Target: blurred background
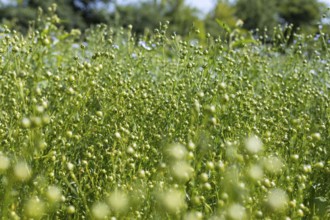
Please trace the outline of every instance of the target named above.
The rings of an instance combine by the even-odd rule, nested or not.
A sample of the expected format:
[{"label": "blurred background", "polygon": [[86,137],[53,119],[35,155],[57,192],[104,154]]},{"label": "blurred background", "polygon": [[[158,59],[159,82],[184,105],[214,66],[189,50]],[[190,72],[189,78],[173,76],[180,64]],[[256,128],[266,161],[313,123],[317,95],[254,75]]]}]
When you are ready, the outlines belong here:
[{"label": "blurred background", "polygon": [[188,36],[193,29],[198,30],[198,37],[202,39],[207,35],[220,36],[231,30],[237,28],[255,33],[272,34],[274,27],[284,27],[291,24],[294,31],[298,30],[302,32],[316,34],[320,32],[329,33],[329,26],[330,22],[328,8],[330,4],[330,0],[59,0],[55,1],[49,0],[0,0],[0,22],[10,28],[26,33],[29,26],[33,25],[32,21],[36,19],[38,8],[42,8],[44,13],[47,13],[47,9],[53,3],[57,3],[58,7],[57,12],[58,16],[61,20],[60,25],[67,30],[74,28],[82,30],[100,23],[104,23],[114,27],[126,27],[132,24],[134,33],[138,35],[148,34],[158,27],[160,22],[170,21],[169,32],[178,34],[184,36]]}]

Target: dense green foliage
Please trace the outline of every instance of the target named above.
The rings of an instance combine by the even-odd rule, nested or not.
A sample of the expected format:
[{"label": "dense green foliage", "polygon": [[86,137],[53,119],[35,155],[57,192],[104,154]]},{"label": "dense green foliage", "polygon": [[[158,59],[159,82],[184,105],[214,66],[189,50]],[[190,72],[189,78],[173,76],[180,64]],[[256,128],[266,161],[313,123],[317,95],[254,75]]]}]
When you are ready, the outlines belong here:
[{"label": "dense green foliage", "polygon": [[[122,219],[326,219],[330,214],[330,158],[329,154],[330,132],[330,111],[329,38],[323,34],[317,39],[309,35],[295,35],[294,44],[288,47],[282,30],[276,29],[276,41],[271,45],[262,44],[263,39],[243,38],[244,32],[230,28],[230,38],[208,37],[204,46],[196,40],[186,41],[177,36],[168,34],[169,23],[163,23],[151,35],[135,38],[131,28],[116,30],[101,24],[85,31],[85,41],[80,41],[79,30],[66,32],[56,27],[58,20],[41,17],[38,25],[24,36],[5,27],[0,28],[0,87],[1,91],[0,122],[0,216],[5,219],[105,219],[114,217]],[[198,38],[199,29],[189,33],[191,39]],[[50,13],[54,16],[55,7],[51,6]]]},{"label": "dense green foliage", "polygon": [[248,29],[254,29],[259,28],[257,29],[263,30],[265,27],[270,28],[276,26],[279,17],[276,12],[278,12],[276,2],[280,2],[279,1],[267,0],[257,0],[253,1],[245,0],[239,0],[237,3],[237,16],[244,20],[244,27]]},{"label": "dense green foliage", "polygon": [[19,0],[15,1],[12,1],[12,4],[0,6],[0,19],[9,26],[15,29],[24,33],[28,30],[31,21],[33,21],[37,18],[38,14],[38,10],[42,9],[42,10],[46,11],[55,1],[58,6],[58,11],[57,15],[61,20],[61,25],[68,30],[75,28],[84,29],[91,25],[99,23],[105,23],[109,22],[109,14],[103,6],[99,8],[95,5],[105,6],[107,4],[111,4],[112,0],[42,0]]},{"label": "dense green foliage", "polygon": [[169,21],[172,25],[170,26],[168,31],[171,33],[175,33],[182,36],[187,36],[193,24],[197,25],[197,27],[200,22],[203,26],[203,22],[197,17],[197,10],[185,6],[183,0],[178,0],[166,1],[162,0],[164,1],[144,2],[139,5],[134,5],[122,6],[118,5],[116,12],[119,18],[115,21],[116,25],[126,27],[129,25],[133,25],[133,32],[139,34],[148,34],[146,33],[151,32],[156,28],[158,28],[160,21]]},{"label": "dense green foliage", "polygon": [[285,23],[294,25],[294,29],[299,27],[304,28],[306,32],[312,32],[318,22],[320,22],[322,11],[322,7],[323,5],[316,0],[284,0],[280,1],[268,0],[238,0],[236,5],[237,9],[237,16],[245,21],[244,27],[250,30],[258,28],[262,30],[266,27],[271,32],[273,27],[280,23],[281,24]]}]

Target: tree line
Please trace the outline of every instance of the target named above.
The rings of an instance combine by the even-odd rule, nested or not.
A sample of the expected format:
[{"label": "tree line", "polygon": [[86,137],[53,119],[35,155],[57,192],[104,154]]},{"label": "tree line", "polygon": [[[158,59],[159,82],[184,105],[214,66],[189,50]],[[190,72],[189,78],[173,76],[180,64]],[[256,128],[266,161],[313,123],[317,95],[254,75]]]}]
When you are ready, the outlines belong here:
[{"label": "tree line", "polygon": [[218,0],[212,10],[206,15],[201,17],[198,10],[185,4],[184,0],[149,0],[139,4],[123,5],[119,4],[116,0],[59,0],[55,1],[49,0],[18,0],[10,2],[12,4],[2,4],[0,8],[0,21],[8,26],[16,29],[24,33],[37,17],[38,9],[45,11],[54,3],[58,4],[57,14],[61,24],[65,29],[69,30],[75,28],[82,30],[92,25],[103,23],[118,27],[132,25],[133,31],[137,34],[144,34],[153,30],[159,26],[159,22],[166,21],[170,21],[169,32],[187,36],[194,29],[198,30],[198,34],[202,38],[208,35],[220,35],[225,33],[227,28],[232,29],[238,26],[242,29],[257,32],[262,32],[266,34],[271,34],[274,27],[287,25],[291,24],[294,31],[299,29],[308,33],[317,33],[322,16],[326,12],[326,6],[316,0],[237,0],[233,2],[226,0]]}]

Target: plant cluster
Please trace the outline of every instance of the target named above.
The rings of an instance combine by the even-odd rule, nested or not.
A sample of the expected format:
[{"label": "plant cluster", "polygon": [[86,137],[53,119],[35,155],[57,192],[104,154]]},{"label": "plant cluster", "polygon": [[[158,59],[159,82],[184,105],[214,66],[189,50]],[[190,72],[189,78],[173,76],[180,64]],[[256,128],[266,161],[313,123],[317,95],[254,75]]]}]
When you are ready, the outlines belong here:
[{"label": "plant cluster", "polygon": [[[167,33],[168,23],[162,24],[151,36],[135,37],[130,26],[126,29],[115,30],[104,25],[99,25],[86,31],[84,40],[79,40],[80,30],[66,32],[56,27],[57,19],[43,18],[38,26],[30,30],[25,37],[5,27],[1,27],[0,56],[0,139],[0,216],[6,219],[235,219],[300,219],[305,218],[324,219],[330,216],[330,159],[329,154],[330,132],[330,100],[329,49],[327,36],[323,34],[317,39],[311,36],[295,35],[294,44],[287,46],[286,39],[281,30],[277,30],[277,41],[270,45],[262,44],[263,38],[246,41],[235,35],[230,42],[222,38],[208,36],[206,46],[195,40],[189,42],[174,34]],[[196,30],[190,33],[192,37],[198,34]],[[54,13],[55,5],[48,9]]]}]

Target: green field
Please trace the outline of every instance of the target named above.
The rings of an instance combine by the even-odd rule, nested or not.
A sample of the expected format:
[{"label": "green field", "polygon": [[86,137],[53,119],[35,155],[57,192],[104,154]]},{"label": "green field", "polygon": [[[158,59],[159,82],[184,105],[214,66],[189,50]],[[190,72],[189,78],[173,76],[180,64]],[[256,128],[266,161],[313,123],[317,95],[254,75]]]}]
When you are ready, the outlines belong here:
[{"label": "green field", "polygon": [[74,30],[68,33],[55,26],[56,20],[51,17],[23,35],[1,26],[0,41],[0,213],[1,219],[229,219],[330,219],[330,62],[329,36],[322,34],[317,37],[296,34],[292,42],[284,36],[284,30],[276,29],[273,42],[269,42],[262,36],[251,36],[236,29],[223,38],[208,36],[203,43],[196,40],[198,30],[192,31],[186,39],[166,32],[168,24],[162,24],[152,35],[137,37],[129,29],[113,29],[104,25],[99,25],[84,32]]}]

